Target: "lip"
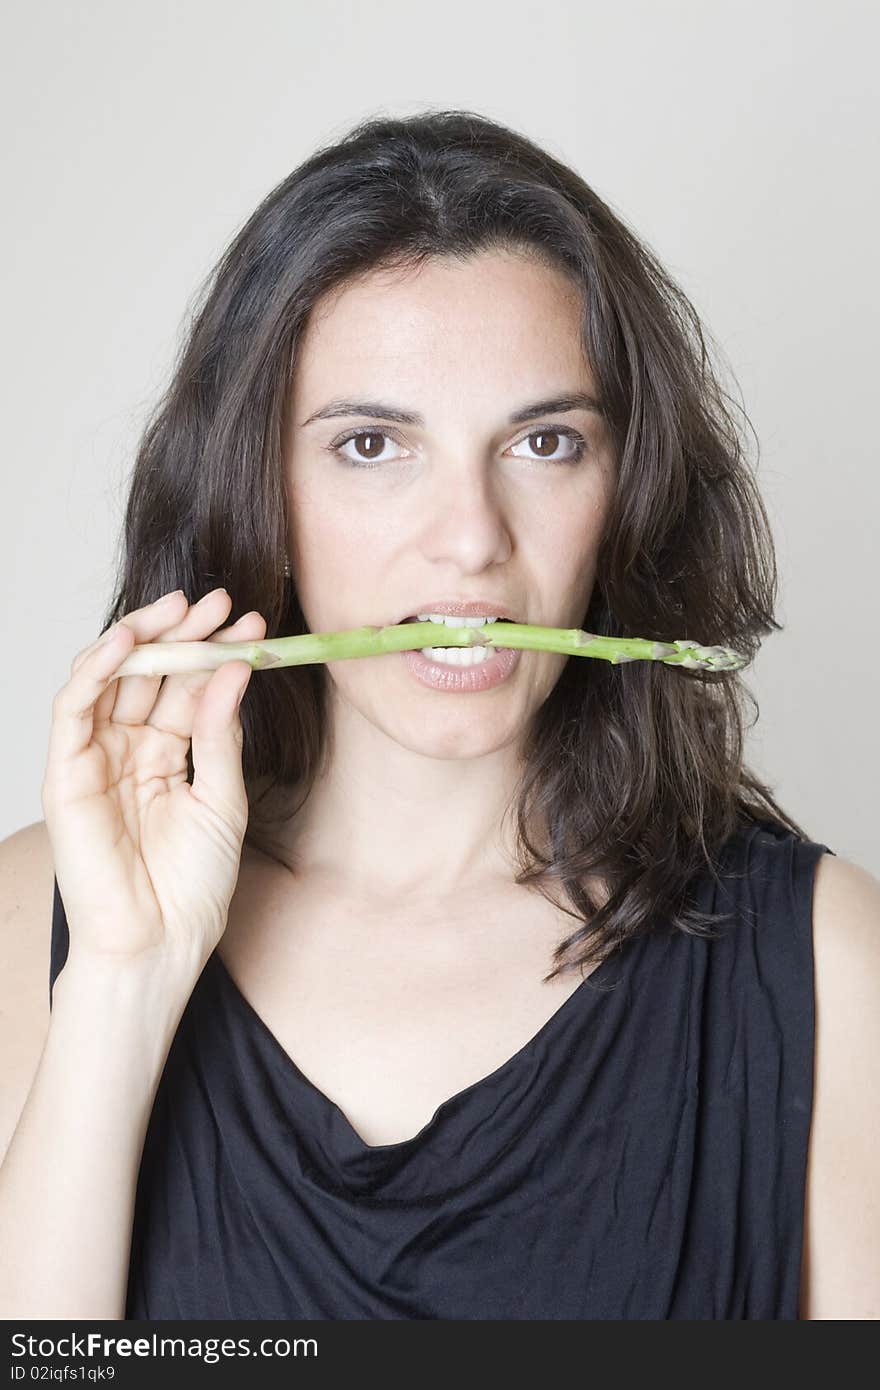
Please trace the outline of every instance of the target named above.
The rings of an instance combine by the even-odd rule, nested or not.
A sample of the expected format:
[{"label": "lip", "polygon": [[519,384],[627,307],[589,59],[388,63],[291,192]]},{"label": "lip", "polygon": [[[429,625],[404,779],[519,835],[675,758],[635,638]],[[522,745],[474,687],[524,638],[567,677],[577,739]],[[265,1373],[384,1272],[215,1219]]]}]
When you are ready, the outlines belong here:
[{"label": "lip", "polygon": [[493,599],[468,601],[454,600],[433,600],[420,603],[412,610],[412,615],[402,615],[395,620],[395,624],[401,624],[410,621],[418,621],[417,617],[418,613],[436,613],[450,616],[467,617],[493,616],[506,618],[513,622],[523,621],[515,616],[511,608],[502,601]]},{"label": "lip", "polygon": [[519,667],[523,654],[522,650],[497,648],[491,657],[478,665],[461,667],[442,664],[422,655],[420,650],[405,650],[399,653],[410,673],[424,686],[449,694],[479,693],[490,690],[506,682]]}]

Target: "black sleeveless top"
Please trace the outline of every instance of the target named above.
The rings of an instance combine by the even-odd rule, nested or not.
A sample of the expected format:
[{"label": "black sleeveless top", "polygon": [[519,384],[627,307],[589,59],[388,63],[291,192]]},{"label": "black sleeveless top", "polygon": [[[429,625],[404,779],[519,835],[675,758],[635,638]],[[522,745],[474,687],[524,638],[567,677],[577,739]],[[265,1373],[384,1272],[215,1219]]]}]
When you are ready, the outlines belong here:
[{"label": "black sleeveless top", "polygon": [[[796,1319],[803,1232],[807,1150],[812,1109],[814,1024],[812,893],[815,864],[828,848],[763,821],[742,827],[725,845],[718,877],[700,876],[691,902],[701,910],[731,915],[713,942],[663,927],[631,942],[591,972],[532,1039],[498,1069],[442,1103],[416,1137],[371,1147],[358,1136],[342,1111],[302,1073],[243,995],[214,951],[193,990],[170,1049],[149,1122],[138,1178],[125,1317],[129,1319]],[[68,930],[56,879],[49,992],[67,956]]]}]

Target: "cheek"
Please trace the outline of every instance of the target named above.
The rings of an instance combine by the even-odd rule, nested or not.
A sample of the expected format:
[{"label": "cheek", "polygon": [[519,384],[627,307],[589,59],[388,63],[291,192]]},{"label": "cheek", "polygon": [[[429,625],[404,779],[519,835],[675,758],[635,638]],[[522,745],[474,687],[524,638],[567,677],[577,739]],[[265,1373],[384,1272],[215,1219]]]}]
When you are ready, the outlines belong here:
[{"label": "cheek", "polygon": [[602,535],[604,518],[595,505],[579,512],[574,511],[565,517],[556,538],[555,554],[558,571],[565,574],[569,588],[580,589],[592,582],[595,574],[597,554]]},{"label": "cheek", "polygon": [[365,586],[369,581],[364,568],[372,549],[362,531],[339,508],[335,509],[325,501],[320,505],[311,505],[307,497],[301,497],[293,513],[291,555],[292,572],[302,606],[313,630],[331,630],[337,617],[357,613],[359,600],[363,605]]},{"label": "cheek", "polygon": [[291,527],[304,556],[330,551],[335,558],[353,554],[364,560],[384,546],[386,533],[394,533],[395,527],[389,518],[389,509],[367,495],[362,495],[351,485],[345,487],[332,474],[322,479],[312,472],[304,470],[303,474],[289,491],[288,502]]}]

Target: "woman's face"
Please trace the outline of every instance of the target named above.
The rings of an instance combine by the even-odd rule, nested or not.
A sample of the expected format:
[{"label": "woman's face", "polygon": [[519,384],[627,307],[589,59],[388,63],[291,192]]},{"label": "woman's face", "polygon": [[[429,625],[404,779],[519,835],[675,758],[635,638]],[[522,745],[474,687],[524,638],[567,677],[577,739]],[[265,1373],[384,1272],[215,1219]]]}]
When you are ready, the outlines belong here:
[{"label": "woman's face", "polygon": [[[482,600],[491,614],[501,602],[522,623],[565,628],[582,627],[593,590],[596,556],[615,482],[615,463],[603,417],[591,408],[541,410],[514,424],[510,417],[529,405],[581,393],[597,398],[597,389],[581,347],[581,300],[564,275],[516,253],[492,251],[463,262],[435,259],[416,271],[374,272],[333,293],[312,313],[299,346],[285,443],[292,575],[309,629],[315,632],[398,623],[443,599]],[[490,689],[462,692],[425,686],[400,653],[328,663],[330,706],[343,701],[393,741],[423,755],[447,758],[479,756],[520,740],[553,688],[568,657],[523,650],[511,675]],[[421,417],[418,423],[400,423],[381,413],[351,413],[369,401]]]}]

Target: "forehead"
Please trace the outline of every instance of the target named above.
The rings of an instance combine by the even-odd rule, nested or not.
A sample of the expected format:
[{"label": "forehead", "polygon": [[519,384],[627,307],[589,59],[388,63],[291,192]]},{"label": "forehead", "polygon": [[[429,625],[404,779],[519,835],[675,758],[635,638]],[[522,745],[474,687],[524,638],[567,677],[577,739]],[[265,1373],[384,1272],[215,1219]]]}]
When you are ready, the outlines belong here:
[{"label": "forehead", "polygon": [[386,390],[389,385],[423,393],[426,387],[466,389],[470,395],[480,384],[509,396],[561,387],[594,385],[582,344],[583,299],[579,288],[561,271],[519,252],[485,251],[465,259],[433,258],[416,267],[378,268],[329,291],[311,313],[298,348],[293,388],[299,405],[308,410],[320,405],[322,392]]}]

